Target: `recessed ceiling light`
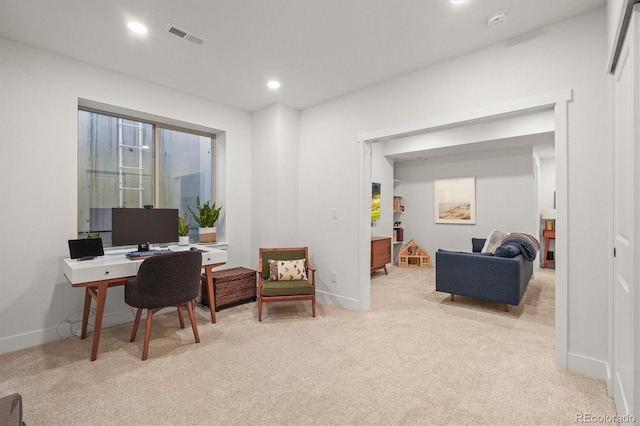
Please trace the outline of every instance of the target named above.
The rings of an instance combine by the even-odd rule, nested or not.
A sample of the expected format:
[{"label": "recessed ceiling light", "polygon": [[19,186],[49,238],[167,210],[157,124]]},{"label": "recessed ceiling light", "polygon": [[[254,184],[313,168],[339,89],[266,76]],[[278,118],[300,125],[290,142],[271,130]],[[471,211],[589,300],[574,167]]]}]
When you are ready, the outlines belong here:
[{"label": "recessed ceiling light", "polygon": [[139,34],[144,34],[148,32],[147,27],[142,24],[141,23],[132,21],[127,24],[128,28],[132,31]]},{"label": "recessed ceiling light", "polygon": [[275,80],[272,80],[267,83],[268,88],[272,90],[276,90],[280,88],[281,86],[280,82],[279,82]]},{"label": "recessed ceiling light", "polygon": [[453,4],[461,4],[466,2],[468,0],[451,0],[449,1]]}]

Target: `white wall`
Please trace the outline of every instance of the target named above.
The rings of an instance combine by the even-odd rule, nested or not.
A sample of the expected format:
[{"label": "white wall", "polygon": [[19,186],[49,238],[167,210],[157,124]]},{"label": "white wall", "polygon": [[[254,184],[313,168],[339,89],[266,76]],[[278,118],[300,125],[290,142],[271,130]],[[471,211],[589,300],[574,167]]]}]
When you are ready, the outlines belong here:
[{"label": "white wall", "polygon": [[[520,148],[495,152],[468,154],[444,157],[421,161],[412,161],[395,163],[395,176],[402,181],[398,188],[403,194],[405,209],[402,219],[404,227],[405,241],[413,239],[430,254],[435,262],[435,252],[439,249],[471,251],[471,237],[486,238],[494,228],[506,232],[520,232],[536,235],[538,229],[532,229],[535,215],[533,204],[536,194],[533,177],[531,148],[527,149]],[[433,184],[434,179],[474,176],[476,180],[476,224],[463,225],[435,224]]]},{"label": "white wall", "polygon": [[393,197],[395,188],[393,182],[394,175],[393,160],[386,158],[383,154],[384,147],[381,143],[372,144],[371,165],[371,182],[381,183],[381,190],[380,219],[371,223],[371,237],[392,237],[393,214],[392,210],[393,202]]},{"label": "white wall", "polygon": [[[0,256],[0,351],[4,352],[38,344],[58,338],[56,327],[70,315],[77,320],[83,304],[84,290],[70,287],[61,270],[62,259],[68,256],[67,240],[76,236],[77,186],[77,115],[78,97],[195,124],[206,128],[225,130],[223,152],[227,162],[224,215],[226,237],[229,242],[228,266],[252,265],[255,261],[250,249],[251,237],[251,173],[251,118],[249,114],[196,97],[97,68],[52,54],[0,39],[0,89],[0,182],[0,197],[2,204],[0,211],[0,227],[3,240]],[[105,325],[132,319],[131,311],[123,302],[122,287],[109,290],[105,316]],[[68,335],[68,326],[60,330]]]},{"label": "white wall", "polygon": [[[315,247],[319,272],[337,268],[344,279],[335,286],[325,286],[326,298],[365,310],[369,301],[359,299],[358,281],[362,272],[356,267],[359,247],[356,230],[364,217],[358,217],[358,168],[360,153],[356,139],[358,134],[461,111],[475,109],[559,90],[573,89],[573,99],[568,106],[568,187],[569,218],[567,226],[569,249],[567,284],[569,297],[568,339],[569,367],[602,377],[606,374],[607,344],[607,296],[609,246],[608,227],[595,225],[607,223],[610,208],[602,203],[592,203],[593,194],[608,192],[611,172],[606,167],[611,157],[607,75],[604,71],[607,58],[604,9],[600,9],[546,28],[519,39],[478,51],[305,110],[301,115],[301,187],[309,196],[301,196],[301,229],[309,229],[309,239]],[[328,210],[338,203],[344,213],[338,221],[331,222]],[[325,165],[332,164],[330,172]]]},{"label": "white wall", "polygon": [[539,163],[540,165],[540,176],[539,180],[540,186],[540,209],[551,209],[555,208],[554,192],[556,191],[556,178],[555,169],[556,165],[555,158],[541,158]]},{"label": "white wall", "polygon": [[246,164],[252,168],[252,196],[253,200],[252,223],[252,253],[255,253],[252,265],[257,263],[258,247],[286,247],[306,245],[304,239],[298,239],[299,209],[299,140],[298,111],[280,104],[276,104],[252,114],[253,123],[251,161]]}]

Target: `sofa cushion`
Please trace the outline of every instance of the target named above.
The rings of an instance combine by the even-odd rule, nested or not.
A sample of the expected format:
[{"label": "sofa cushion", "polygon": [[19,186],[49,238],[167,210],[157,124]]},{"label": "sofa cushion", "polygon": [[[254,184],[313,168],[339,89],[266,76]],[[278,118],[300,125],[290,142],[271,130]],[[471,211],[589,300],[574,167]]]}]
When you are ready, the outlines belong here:
[{"label": "sofa cushion", "polygon": [[508,235],[508,233],[494,229],[490,234],[485,243],[482,250],[483,253],[487,253],[489,252],[494,253],[497,248],[501,245],[502,239]]}]

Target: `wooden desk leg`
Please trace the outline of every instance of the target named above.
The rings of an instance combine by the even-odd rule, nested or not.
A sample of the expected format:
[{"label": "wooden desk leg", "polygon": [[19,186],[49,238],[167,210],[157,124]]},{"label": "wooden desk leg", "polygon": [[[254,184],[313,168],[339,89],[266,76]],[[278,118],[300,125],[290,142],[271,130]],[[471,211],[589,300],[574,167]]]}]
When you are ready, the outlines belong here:
[{"label": "wooden desk leg", "polygon": [[212,273],[214,268],[225,264],[224,262],[220,263],[208,265],[204,265],[206,280],[207,278],[207,286],[209,299],[209,303],[212,323],[216,323],[215,306],[215,295],[214,290]]},{"label": "wooden desk leg", "polygon": [[96,313],[94,323],[94,328],[92,342],[91,356],[90,360],[94,362],[97,358],[97,354],[100,337],[102,321],[103,317],[106,300],[106,296],[108,287],[108,281],[104,280],[99,282],[97,288],[95,289],[96,293]]},{"label": "wooden desk leg", "polygon": [[83,316],[81,334],[81,339],[85,339],[87,336],[87,329],[90,310],[92,297],[91,289],[87,286],[85,289],[85,296]]}]

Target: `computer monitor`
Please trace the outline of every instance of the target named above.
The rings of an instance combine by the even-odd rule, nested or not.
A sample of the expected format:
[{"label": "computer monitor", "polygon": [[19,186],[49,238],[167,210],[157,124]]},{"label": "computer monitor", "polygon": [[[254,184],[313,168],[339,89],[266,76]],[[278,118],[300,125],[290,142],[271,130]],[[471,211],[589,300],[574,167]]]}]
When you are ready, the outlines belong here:
[{"label": "computer monitor", "polygon": [[178,241],[178,209],[133,208],[112,208],[112,246],[133,245],[138,245],[138,250],[143,251],[148,250],[150,243],[169,243]]}]

